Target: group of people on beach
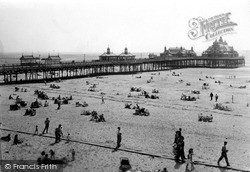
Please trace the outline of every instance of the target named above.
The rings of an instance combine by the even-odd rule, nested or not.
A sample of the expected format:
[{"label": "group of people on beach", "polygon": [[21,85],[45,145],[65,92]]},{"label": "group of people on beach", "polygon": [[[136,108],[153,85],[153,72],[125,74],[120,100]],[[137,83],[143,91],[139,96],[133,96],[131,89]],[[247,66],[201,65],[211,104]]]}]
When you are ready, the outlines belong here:
[{"label": "group of people on beach", "polygon": [[[17,145],[23,143],[23,140],[18,139],[18,134],[17,134],[14,136],[13,145]],[[1,140],[8,142],[11,140],[11,134],[9,134],[6,136],[1,137]]]},{"label": "group of people on beach", "polygon": [[[179,129],[175,134],[175,139],[173,145],[175,157],[175,161],[179,163],[180,161],[183,163],[184,163],[186,158],[185,156],[184,145],[185,145],[184,141],[184,137],[182,135],[182,130],[180,127]],[[193,156],[193,148],[190,148],[188,152],[186,168],[186,171],[192,171],[194,168],[194,164],[192,156]],[[224,158],[226,162],[227,166],[231,166],[230,165],[228,161],[227,153],[228,151],[226,147],[227,143],[227,141],[224,141],[224,144],[221,150],[221,155],[217,162],[218,166],[220,166],[220,161]],[[181,160],[180,159],[181,157]]]},{"label": "group of people on beach", "polygon": [[[50,121],[49,118],[46,118],[45,123],[44,121],[45,126],[43,131],[42,134],[46,134],[45,133],[47,134],[48,133]],[[38,125],[36,125],[34,135],[38,135]]]},{"label": "group of people on beach", "polygon": [[[213,99],[214,94],[211,92],[210,95],[210,101],[214,100]],[[215,94],[215,99],[216,103],[218,99],[218,95],[216,94]]]},{"label": "group of people on beach", "polygon": [[[76,153],[74,149],[72,149],[70,150],[71,158],[71,160],[69,156],[70,156],[68,153],[67,157],[64,157],[60,159],[56,159],[55,154],[55,150],[54,152],[51,148],[49,152],[49,153],[44,152],[46,151],[42,151],[40,156],[37,160],[37,162],[39,165],[44,164],[67,164],[67,162],[72,161],[76,160],[75,159],[75,155]],[[49,156],[50,154],[50,158]]]}]

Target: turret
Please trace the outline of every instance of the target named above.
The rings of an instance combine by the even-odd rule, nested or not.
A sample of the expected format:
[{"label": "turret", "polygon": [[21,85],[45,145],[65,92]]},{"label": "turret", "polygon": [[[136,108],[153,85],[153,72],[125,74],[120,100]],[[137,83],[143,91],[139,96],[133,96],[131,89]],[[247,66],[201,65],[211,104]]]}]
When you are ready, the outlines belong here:
[{"label": "turret", "polygon": [[124,54],[128,54],[128,50],[126,46],[124,53]]},{"label": "turret", "polygon": [[110,48],[108,46],[107,50],[107,54],[110,54]]}]

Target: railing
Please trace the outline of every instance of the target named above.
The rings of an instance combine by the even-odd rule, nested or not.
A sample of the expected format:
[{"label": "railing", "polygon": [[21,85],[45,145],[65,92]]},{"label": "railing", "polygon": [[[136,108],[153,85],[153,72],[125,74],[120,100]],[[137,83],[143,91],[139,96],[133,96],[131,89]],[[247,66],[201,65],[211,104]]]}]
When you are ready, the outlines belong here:
[{"label": "railing", "polygon": [[192,60],[233,60],[242,59],[246,58],[244,56],[238,57],[211,57],[197,56],[195,57],[169,57],[161,58],[163,57],[157,58],[148,58],[131,60],[117,61],[93,61],[73,62],[62,62],[58,64],[43,64],[39,63],[34,65],[35,64],[30,65],[12,64],[7,65],[5,64],[1,66],[0,67],[0,71],[11,70],[23,70],[29,68],[27,69],[33,70],[31,69],[48,68],[53,68],[60,67],[58,68],[67,67],[75,67],[80,66],[78,67],[86,66],[105,65],[126,65],[140,63],[160,62],[163,61],[173,61]]}]

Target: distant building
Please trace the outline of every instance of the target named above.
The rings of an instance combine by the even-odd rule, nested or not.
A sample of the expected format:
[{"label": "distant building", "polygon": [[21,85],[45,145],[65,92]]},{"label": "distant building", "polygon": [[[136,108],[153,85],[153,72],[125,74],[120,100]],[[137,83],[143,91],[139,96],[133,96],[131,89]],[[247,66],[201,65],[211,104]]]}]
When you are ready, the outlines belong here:
[{"label": "distant building", "polygon": [[148,59],[152,59],[157,57],[158,56],[153,53],[149,53],[148,57],[150,58]]},{"label": "distant building", "polygon": [[108,51],[99,56],[99,60],[102,61],[120,61],[127,60],[131,60],[135,59],[135,55],[134,55],[130,53],[129,53],[127,48],[125,48],[124,52],[119,55],[113,54],[115,53],[110,52],[110,48],[108,46],[107,50]]},{"label": "distant building", "polygon": [[202,53],[202,56],[207,57],[237,57],[239,56],[238,52],[234,50],[233,46],[229,46],[225,40],[224,42],[221,36],[218,42],[216,39],[213,43],[214,44],[207,49],[207,50]]},{"label": "distant building", "polygon": [[118,59],[118,56],[111,52],[110,53],[110,49],[108,46],[107,50],[108,51],[99,56],[99,60],[102,61],[113,61]]},{"label": "distant building", "polygon": [[44,61],[44,64],[49,64],[50,65],[55,64],[59,64],[61,60],[60,56],[58,55],[60,54],[56,55],[51,55],[49,54],[47,58],[43,58],[42,60]]},{"label": "distant building", "polygon": [[37,57],[34,57],[32,53],[32,55],[23,55],[23,53],[20,59],[21,63],[21,65],[33,65],[39,63],[39,59],[41,58]]},{"label": "distant building", "polygon": [[193,49],[193,47],[191,47],[191,50],[186,50],[185,48],[181,47],[171,47],[167,50],[166,46],[165,48],[164,46],[164,52],[160,54],[160,57],[172,57],[170,56],[175,57],[195,57],[196,55],[196,54]]}]

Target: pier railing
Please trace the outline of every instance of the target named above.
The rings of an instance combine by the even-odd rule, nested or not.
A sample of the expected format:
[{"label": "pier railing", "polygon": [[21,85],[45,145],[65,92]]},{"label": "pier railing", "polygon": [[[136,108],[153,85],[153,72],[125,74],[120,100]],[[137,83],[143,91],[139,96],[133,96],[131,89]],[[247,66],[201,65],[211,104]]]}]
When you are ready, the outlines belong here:
[{"label": "pier railing", "polygon": [[[196,67],[215,68],[235,68],[245,66],[245,61],[244,57],[207,57],[200,56],[196,57],[177,57],[155,58],[148,58],[131,60],[117,61],[94,61],[72,62],[63,62],[56,64],[41,64],[23,65],[19,64],[3,65],[0,66],[0,75],[4,76],[3,82],[6,83],[35,82],[45,80],[66,79],[79,77],[94,76],[103,75],[120,74],[141,72],[150,71],[154,71],[167,70],[173,68],[192,68]],[[22,78],[17,75],[25,75]]]},{"label": "pier railing", "polygon": [[6,64],[0,65],[0,74],[2,74],[1,72],[8,70],[25,69],[30,69],[30,70],[34,69],[43,68],[70,67],[83,66],[102,65],[120,65],[129,64],[148,63],[153,62],[170,61],[174,61],[193,60],[209,60],[213,61],[220,60],[234,61],[238,59],[239,60],[244,59],[244,56],[231,58],[229,57],[219,57],[221,58],[207,57],[198,56],[196,57],[181,57],[175,58],[177,57],[157,58],[147,58],[131,60],[117,61],[93,61],[73,62],[63,62],[56,64],[45,64],[39,63],[31,65],[11,64]]}]

